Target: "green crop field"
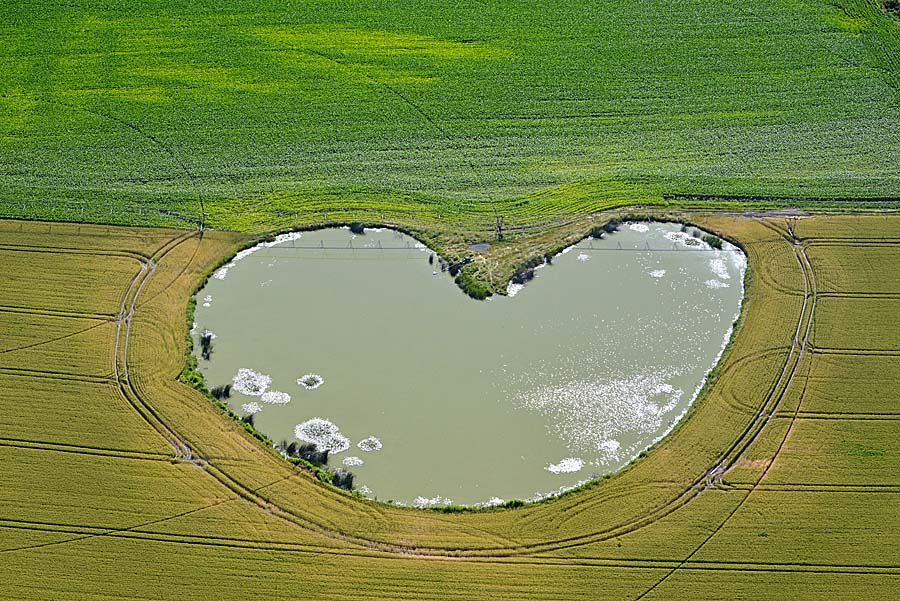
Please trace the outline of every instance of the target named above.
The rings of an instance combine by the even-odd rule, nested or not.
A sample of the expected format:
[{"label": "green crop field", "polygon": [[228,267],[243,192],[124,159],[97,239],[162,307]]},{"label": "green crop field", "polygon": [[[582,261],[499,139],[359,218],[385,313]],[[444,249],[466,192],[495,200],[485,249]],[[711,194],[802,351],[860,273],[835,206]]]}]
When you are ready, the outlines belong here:
[{"label": "green crop field", "polygon": [[675,432],[620,474],[558,499],[517,509],[459,513],[407,509],[359,499],[322,483],[257,441],[199,392],[178,382],[185,350],[185,306],[194,289],[212,269],[249,239],[244,235],[86,225],[0,221],[2,279],[28,278],[0,289],[0,456],[0,550],[7,575],[0,584],[0,597],[14,599],[269,599],[273,598],[458,599],[774,599],[879,599],[892,597],[900,584],[900,479],[900,408],[893,384],[900,376],[894,330],[886,320],[900,298],[869,264],[876,260],[885,274],[900,270],[900,224],[895,216],[756,218],[693,214],[690,219],[738,241],[747,249],[751,276],[741,325],[713,383]]},{"label": "green crop field", "polygon": [[[0,598],[20,600],[183,599],[862,599],[894,599],[900,589],[900,331],[896,324],[900,292],[900,148],[900,10],[892,0],[625,1],[615,2],[423,2],[71,0],[0,5],[0,538]],[[671,434],[618,474],[547,502],[517,508],[459,512],[405,509],[342,492],[282,458],[184,380],[188,300],[209,274],[236,251],[275,231],[357,222],[402,228],[463,267],[461,288],[501,293],[515,269],[586,236],[593,228],[628,215],[690,222],[741,244],[749,258],[749,286],[734,339],[699,400]],[[483,254],[468,248],[475,241],[492,242]]]},{"label": "green crop field", "polygon": [[183,225],[205,209],[211,225],[254,232],[320,221],[372,220],[489,233],[501,215],[509,233],[617,205],[724,203],[893,205],[900,199],[900,26],[877,0],[770,0],[743,3],[659,0],[559,3],[527,2],[308,2],[113,0],[106,2],[6,2],[0,14],[0,216],[150,225]]}]

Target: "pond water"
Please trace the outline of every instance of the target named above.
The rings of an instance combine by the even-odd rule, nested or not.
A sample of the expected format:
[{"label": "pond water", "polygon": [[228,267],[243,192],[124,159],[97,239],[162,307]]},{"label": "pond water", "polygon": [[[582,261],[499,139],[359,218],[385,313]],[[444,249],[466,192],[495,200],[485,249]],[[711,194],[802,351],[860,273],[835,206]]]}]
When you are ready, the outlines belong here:
[{"label": "pond water", "polygon": [[330,466],[344,467],[356,475],[355,485],[370,497],[412,505],[493,503],[511,499],[536,499],[618,469],[667,432],[685,412],[724,347],[742,300],[745,255],[730,245],[717,252],[672,224],[628,224],[602,240],[584,240],[536,271],[536,279],[524,287],[510,286],[511,295],[477,303],[460,292],[449,275],[428,263],[429,251],[411,238],[390,230],[370,230],[358,236],[341,229],[282,235],[275,242],[244,251],[215,275],[198,295],[194,336],[206,329],[214,333],[211,358],[198,362],[209,386],[234,384],[229,406],[242,415],[253,412],[256,427],[275,441],[312,441],[331,449]]}]

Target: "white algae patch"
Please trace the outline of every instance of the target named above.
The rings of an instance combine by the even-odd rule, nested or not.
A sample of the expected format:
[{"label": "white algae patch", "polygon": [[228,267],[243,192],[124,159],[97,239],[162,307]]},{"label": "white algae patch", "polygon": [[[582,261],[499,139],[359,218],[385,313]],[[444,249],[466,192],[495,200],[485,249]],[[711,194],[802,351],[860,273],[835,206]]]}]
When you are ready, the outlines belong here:
[{"label": "white algae patch", "polygon": [[721,279],[730,279],[730,275],[727,267],[723,258],[714,258],[709,260],[709,266],[711,270],[715,275]]},{"label": "white algae patch", "polygon": [[239,251],[231,261],[218,269],[213,273],[212,277],[219,280],[224,280],[230,268],[234,267],[237,262],[251,255],[261,249],[271,247],[302,238],[300,232],[291,232],[277,235],[272,242],[263,242],[253,247]]},{"label": "white algae patch", "polygon": [[510,282],[507,287],[507,295],[510,297],[514,297],[520,291],[524,288],[524,285]]},{"label": "white algae patch", "polygon": [[324,382],[324,378],[317,374],[306,374],[297,380],[297,384],[308,390],[314,390],[320,387]]},{"label": "white algae patch", "polygon": [[632,230],[643,233],[649,232],[650,228],[649,225],[641,223],[630,223],[628,227]]},{"label": "white algae patch", "polygon": [[245,413],[250,414],[254,414],[258,413],[262,410],[262,406],[258,403],[254,401],[254,402],[247,403],[242,405],[242,409]]},{"label": "white algae patch", "polygon": [[604,439],[599,442],[596,449],[601,452],[607,460],[612,460],[618,459],[619,455],[620,444],[617,440],[611,439]]},{"label": "white algae patch", "polygon": [[654,270],[649,272],[649,275],[654,278],[658,279],[664,277],[666,273],[666,270],[662,269],[657,269],[659,270]]},{"label": "white algae patch", "polygon": [[333,453],[339,453],[347,450],[350,446],[350,440],[342,434],[334,423],[322,418],[316,417],[295,426],[294,432],[296,438],[311,443],[315,444],[322,450],[327,450]]},{"label": "white algae patch", "polygon": [[554,474],[569,473],[573,473],[581,470],[584,466],[584,462],[582,459],[573,457],[563,458],[558,464],[550,464],[544,468]]},{"label": "white algae patch", "polygon": [[590,256],[589,254],[581,253],[577,256],[577,260],[584,262],[589,261],[591,257]]},{"label": "white algae patch", "polygon": [[344,466],[352,467],[357,466],[363,465],[364,461],[360,457],[356,456],[351,456],[344,458],[342,462]]},{"label": "white algae patch", "polygon": [[266,391],[272,380],[270,376],[259,373],[251,369],[245,368],[240,368],[237,375],[233,379],[233,388],[239,392],[248,396],[262,396]]},{"label": "white algae patch", "polygon": [[288,393],[273,391],[262,393],[261,399],[264,403],[273,404],[286,404],[291,401],[291,397]]},{"label": "white algae patch", "polygon": [[370,436],[362,440],[357,444],[358,448],[366,452],[371,452],[380,450],[382,448],[382,444],[380,440],[374,436]]},{"label": "white algae patch", "polygon": [[473,507],[479,508],[483,508],[494,507],[505,503],[504,499],[494,496],[493,496],[486,501],[475,503]]},{"label": "white algae patch", "polygon": [[449,505],[453,503],[451,499],[438,495],[431,498],[427,498],[420,496],[416,497],[413,502],[413,506],[420,508],[440,506]]},{"label": "white algae patch", "polygon": [[675,232],[669,231],[664,234],[665,238],[677,244],[694,249],[698,249],[702,248],[706,249],[710,248],[707,244],[691,236],[685,232]]}]

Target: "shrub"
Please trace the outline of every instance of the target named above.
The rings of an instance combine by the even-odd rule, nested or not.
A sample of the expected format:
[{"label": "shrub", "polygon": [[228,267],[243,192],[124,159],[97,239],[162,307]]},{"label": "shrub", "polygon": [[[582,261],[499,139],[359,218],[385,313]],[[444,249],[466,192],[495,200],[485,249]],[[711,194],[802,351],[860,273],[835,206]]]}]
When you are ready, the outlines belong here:
[{"label": "shrub", "polygon": [[332,484],[335,486],[344,490],[352,490],[354,477],[353,473],[342,469],[336,469],[332,474]]},{"label": "shrub", "polygon": [[490,296],[493,292],[491,288],[486,284],[478,280],[467,271],[461,270],[455,281],[460,288],[469,296],[477,300],[482,300]]},{"label": "shrub", "polygon": [[702,237],[702,240],[714,249],[721,250],[723,245],[722,240],[718,236],[707,234]]},{"label": "shrub", "polygon": [[510,280],[515,284],[521,285],[533,279],[535,275],[534,269],[530,268],[525,269],[521,269],[515,272]]},{"label": "shrub", "polygon": [[213,334],[209,332],[204,331],[200,337],[201,351],[201,355],[205,360],[209,360],[212,352],[212,344]]},{"label": "shrub", "polygon": [[307,443],[300,445],[293,443],[294,447],[293,451],[288,453],[318,466],[326,465],[329,458],[329,449],[321,450],[315,444]]},{"label": "shrub", "polygon": [[517,508],[522,507],[526,504],[524,501],[517,499],[514,499],[503,502],[499,507],[506,508]]},{"label": "shrub", "polygon": [[217,400],[228,399],[231,395],[231,385],[229,384],[214,387],[210,390],[210,394]]},{"label": "shrub", "polygon": [[471,508],[465,506],[459,505],[443,505],[445,506],[433,507],[432,509],[439,512],[451,514],[452,513],[465,513],[471,511]]}]

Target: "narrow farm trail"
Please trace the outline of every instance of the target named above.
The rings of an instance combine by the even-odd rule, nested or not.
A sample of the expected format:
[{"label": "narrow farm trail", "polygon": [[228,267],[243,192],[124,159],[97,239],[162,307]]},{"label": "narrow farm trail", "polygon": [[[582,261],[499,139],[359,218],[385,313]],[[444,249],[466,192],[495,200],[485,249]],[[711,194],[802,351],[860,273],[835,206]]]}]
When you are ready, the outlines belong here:
[{"label": "narrow farm trail", "polygon": [[[722,482],[728,471],[733,468],[739,457],[748,449],[777,414],[783,400],[795,378],[802,359],[807,350],[817,299],[817,286],[815,273],[802,242],[797,237],[788,221],[789,242],[803,276],[805,288],[803,306],[787,362],[779,378],[783,383],[776,387],[780,392],[771,399],[764,411],[758,415],[758,427],[742,444],[738,453],[727,462],[722,462],[707,473],[713,481]],[[745,505],[747,501],[766,477],[789,437],[802,403],[798,400],[796,408],[774,454],[754,483],[747,488],[740,488],[747,492],[722,522],[705,537],[702,541],[684,560],[674,567],[652,586],[637,597],[636,601],[643,599],[663,585],[676,573],[687,566]]]}]

